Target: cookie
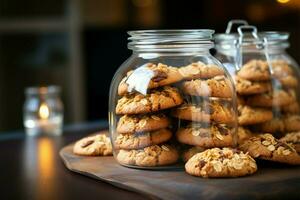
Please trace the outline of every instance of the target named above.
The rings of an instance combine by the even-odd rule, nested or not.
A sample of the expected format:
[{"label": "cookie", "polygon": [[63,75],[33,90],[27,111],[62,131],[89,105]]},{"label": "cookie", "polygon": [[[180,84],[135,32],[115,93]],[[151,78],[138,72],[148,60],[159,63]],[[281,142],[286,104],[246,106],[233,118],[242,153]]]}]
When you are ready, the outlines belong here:
[{"label": "cookie", "polygon": [[182,155],[182,159],[185,163],[186,162],[192,157],[196,154],[202,152],[206,150],[205,148],[194,146],[196,147],[192,147],[184,151],[183,151]]},{"label": "cookie", "polygon": [[125,115],[120,118],[118,122],[117,128],[117,132],[123,134],[128,133],[126,134],[138,132],[152,131],[165,128],[169,126],[170,125],[170,121],[166,115],[161,113],[162,114],[158,114],[138,115]]},{"label": "cookie", "polygon": [[[149,70],[153,71],[154,75],[150,81],[147,89],[151,89],[163,86],[169,85],[176,82],[180,81],[184,77],[179,73],[178,68],[165,65],[161,63],[157,64],[158,65],[151,63],[147,63],[145,68],[151,69]],[[131,71],[127,73],[127,75],[121,81],[118,87],[118,93],[121,97],[122,96],[128,93],[128,89],[129,85],[126,82],[129,77],[132,73],[134,71]]]},{"label": "cookie", "polygon": [[238,147],[245,152],[248,152],[252,157],[267,160],[294,165],[299,165],[300,163],[300,156],[292,146],[275,138],[270,134],[260,134],[247,140],[241,145]]},{"label": "cookie", "polygon": [[273,73],[275,77],[279,77],[292,76],[294,73],[292,69],[286,61],[282,60],[272,60],[271,63],[273,71]]},{"label": "cookie", "polygon": [[224,98],[231,98],[233,95],[233,89],[231,86],[231,82],[223,76],[216,76],[216,77],[209,79],[205,80],[197,79],[183,82],[182,85],[182,90],[184,94],[195,96],[215,97]]},{"label": "cookie", "polygon": [[261,82],[255,81],[250,81],[246,79],[241,78],[238,76],[236,76],[236,82],[235,84],[237,93],[241,95],[247,95],[258,94],[266,92],[271,90],[271,86],[270,82],[265,82],[259,81]]},{"label": "cookie", "polygon": [[299,131],[300,129],[300,115],[288,115],[283,117],[284,124],[284,128],[285,132],[290,132]]},{"label": "cookie", "polygon": [[118,135],[116,139],[114,144],[117,149],[128,149],[126,150],[134,149],[138,149],[158,144],[166,142],[172,137],[172,133],[170,130],[166,129],[161,129],[156,131],[130,134],[122,134]]},{"label": "cookie", "polygon": [[237,75],[242,78],[245,79],[253,81],[265,81],[270,79],[270,74],[269,67],[267,63],[267,62],[260,60],[250,60],[250,61],[243,65],[241,69],[237,72]]},{"label": "cookie", "polygon": [[261,94],[253,95],[248,98],[247,99],[247,104],[251,105],[251,106],[270,107],[276,106],[280,107],[288,105],[294,102],[295,102],[295,91],[293,90],[275,90],[271,93],[272,92]]},{"label": "cookie", "polygon": [[228,106],[224,104],[220,103],[216,101],[213,101],[209,102],[203,102],[201,105],[185,104],[173,110],[172,115],[173,116],[183,120],[186,120],[200,122],[209,122],[214,121],[220,123],[233,123],[235,119],[233,110]]},{"label": "cookie", "polygon": [[255,125],[255,129],[261,132],[270,133],[283,132],[285,131],[285,127],[284,122],[282,119],[277,118],[273,118],[273,119],[267,122]]},{"label": "cookie", "polygon": [[95,135],[87,137],[84,138],[76,142],[73,148],[73,150],[74,154],[86,156],[103,156],[112,155],[112,147],[110,139],[106,134],[107,133],[100,132]]},{"label": "cookie", "polygon": [[124,96],[120,99],[118,101],[116,108],[116,114],[143,114],[162,110],[174,107],[180,105],[183,101],[183,100],[179,93],[177,89],[173,87],[166,86],[159,89],[153,90],[150,91],[150,93],[144,96],[144,95],[137,93],[132,94]]},{"label": "cookie", "polygon": [[145,167],[150,167],[168,165],[176,163],[179,157],[179,155],[176,149],[169,145],[164,144],[160,145],[156,145],[137,150],[120,150],[118,154],[117,155],[117,159],[121,164],[126,165],[133,165]]},{"label": "cookie", "polygon": [[255,173],[257,170],[257,166],[255,160],[250,156],[240,151],[234,149],[228,148],[218,149],[220,148],[212,148],[214,149],[209,149],[195,155],[191,158],[188,161],[185,165],[185,169],[187,173],[194,176],[198,176],[206,178],[211,177],[215,178],[222,177],[236,177],[249,175]]},{"label": "cookie", "polygon": [[298,85],[298,81],[294,76],[290,75],[283,77],[279,77],[277,80],[280,82],[283,87],[288,88],[296,88]]},{"label": "cookie", "polygon": [[298,114],[300,112],[300,108],[298,103],[299,102],[295,101],[294,102],[286,106],[282,107],[282,111],[285,113],[292,114]]},{"label": "cookie", "polygon": [[234,141],[233,137],[234,129],[229,128],[225,125],[224,124],[220,124],[214,125],[210,124],[210,127],[206,127],[200,124],[196,123],[190,123],[188,126],[180,128],[176,133],[176,137],[178,141],[184,144],[193,145],[206,148],[219,147],[233,146]]},{"label": "cookie", "polygon": [[201,62],[196,62],[198,63],[192,63],[189,65],[182,67],[181,67],[178,69],[180,74],[183,76],[183,79],[188,80],[196,79],[200,78],[205,79],[216,77],[214,76],[224,75],[224,70],[220,67],[216,65],[212,64],[207,64],[207,65]]},{"label": "cookie", "polygon": [[285,142],[289,144],[292,144],[293,148],[299,153],[300,153],[300,132],[293,132],[286,134],[284,137],[280,138],[280,141]]},{"label": "cookie", "polygon": [[272,119],[273,115],[272,111],[267,109],[261,108],[256,108],[244,105],[239,105],[238,108],[238,121],[239,125],[248,125],[261,123],[266,122]]},{"label": "cookie", "polygon": [[248,129],[244,127],[240,126],[239,126],[237,131],[238,137],[237,143],[240,144],[241,144],[246,140],[254,136],[254,134]]}]

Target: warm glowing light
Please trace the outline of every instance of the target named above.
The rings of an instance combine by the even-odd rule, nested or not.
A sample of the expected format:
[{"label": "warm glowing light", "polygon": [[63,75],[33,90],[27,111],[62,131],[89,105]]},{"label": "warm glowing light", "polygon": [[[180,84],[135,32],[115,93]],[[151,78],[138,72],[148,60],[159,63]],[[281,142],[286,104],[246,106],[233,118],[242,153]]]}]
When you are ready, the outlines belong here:
[{"label": "warm glowing light", "polygon": [[49,110],[48,106],[44,103],[42,103],[39,109],[39,115],[41,119],[48,119],[49,115]]},{"label": "warm glowing light", "polygon": [[277,0],[278,4],[279,3],[285,4],[283,3],[287,3],[291,0]]}]

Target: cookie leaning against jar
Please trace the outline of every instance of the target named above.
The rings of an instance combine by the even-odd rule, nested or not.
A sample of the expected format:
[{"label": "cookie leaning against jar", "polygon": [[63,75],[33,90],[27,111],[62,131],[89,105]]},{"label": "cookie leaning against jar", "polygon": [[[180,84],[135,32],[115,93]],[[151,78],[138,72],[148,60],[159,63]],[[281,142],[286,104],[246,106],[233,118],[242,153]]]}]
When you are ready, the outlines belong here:
[{"label": "cookie leaning against jar", "polygon": [[110,139],[107,135],[108,135],[108,131],[100,131],[102,132],[98,132],[91,136],[86,137],[76,142],[73,148],[73,153],[78,155],[91,156],[105,156],[112,155],[112,147]]},{"label": "cookie leaning against jar", "polygon": [[235,149],[227,148],[220,149],[218,148],[212,148],[196,154],[191,158],[188,161],[185,165],[185,169],[188,174],[192,175],[206,178],[210,178],[237,177],[249,175],[255,173],[257,170],[257,166],[255,161],[252,157],[247,154],[245,154],[241,151]]},{"label": "cookie leaning against jar", "polygon": [[143,95],[139,93],[135,93],[124,96],[120,99],[118,101],[116,108],[116,114],[142,114],[154,112],[174,107],[179,105],[182,104],[183,100],[177,88],[168,86],[164,86],[164,87],[156,89],[150,90],[148,94],[147,95]]},{"label": "cookie leaning against jar", "polygon": [[279,140],[275,138],[270,134],[259,134],[259,135],[252,137],[239,146],[239,150],[240,149],[245,152],[248,152],[252,157],[267,160],[294,165],[300,165],[300,156],[297,152],[293,147],[292,145],[286,143]]}]

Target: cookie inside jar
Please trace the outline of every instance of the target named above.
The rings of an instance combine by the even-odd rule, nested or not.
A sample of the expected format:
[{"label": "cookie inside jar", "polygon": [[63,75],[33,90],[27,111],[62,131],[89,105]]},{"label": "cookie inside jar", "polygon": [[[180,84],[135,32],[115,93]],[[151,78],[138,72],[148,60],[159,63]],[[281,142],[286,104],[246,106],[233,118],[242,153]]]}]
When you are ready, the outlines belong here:
[{"label": "cookie inside jar", "polygon": [[[110,106],[109,110],[110,132],[113,145],[114,156],[120,164],[128,167],[156,169],[178,167],[183,167],[182,158],[190,157],[194,151],[216,147],[231,147],[235,145],[237,121],[235,95],[232,79],[222,65],[208,52],[213,46],[212,36],[213,31],[209,30],[150,30],[148,31],[135,31],[129,32],[131,41],[128,46],[133,52],[132,56],[124,63],[116,73],[111,85],[110,94]],[[186,156],[183,156],[182,146],[187,146],[191,149]]]},{"label": "cookie inside jar", "polygon": [[279,139],[287,135],[292,136],[300,131],[299,94],[299,68],[296,62],[289,56],[285,50],[290,46],[288,40],[289,34],[285,32],[258,32],[256,27],[244,25],[238,28],[238,33],[224,34],[219,34],[216,36],[217,46],[217,56],[227,67],[231,69],[235,84],[238,100],[238,122],[241,129],[245,129],[254,134],[258,134],[271,133],[275,138]]}]

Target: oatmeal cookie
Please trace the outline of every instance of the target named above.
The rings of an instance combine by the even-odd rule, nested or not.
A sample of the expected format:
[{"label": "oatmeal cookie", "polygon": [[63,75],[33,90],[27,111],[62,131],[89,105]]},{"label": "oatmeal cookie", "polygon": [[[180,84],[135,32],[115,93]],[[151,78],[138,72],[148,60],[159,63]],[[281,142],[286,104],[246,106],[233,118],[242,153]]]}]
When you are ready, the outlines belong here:
[{"label": "oatmeal cookie", "polygon": [[187,173],[194,176],[198,176],[206,178],[211,177],[217,178],[220,177],[236,177],[249,175],[255,173],[257,170],[257,166],[255,160],[250,156],[238,150],[229,148],[225,148],[221,149],[217,148],[211,148],[213,149],[208,149],[203,152],[197,154],[192,157],[188,161],[185,165],[185,169]]},{"label": "oatmeal cookie", "polygon": [[120,118],[118,122],[117,128],[117,132],[123,134],[128,133],[126,134],[138,132],[152,131],[168,127],[170,125],[170,121],[168,117],[164,114],[160,113],[161,114],[157,114],[137,115],[125,115]]},{"label": "oatmeal cookie", "polygon": [[224,70],[220,67],[216,65],[211,64],[207,64],[207,65],[201,62],[195,62],[197,63],[192,63],[189,65],[182,67],[181,67],[178,69],[180,73],[183,77],[183,79],[188,80],[196,79],[200,78],[205,79],[216,77],[214,76],[224,75]]},{"label": "oatmeal cookie", "polygon": [[266,122],[272,119],[273,115],[271,110],[266,109],[262,108],[256,108],[244,105],[239,105],[238,108],[238,121],[239,125],[248,125],[261,123]]},{"label": "oatmeal cookie", "polygon": [[190,148],[183,151],[182,155],[182,159],[185,163],[186,162],[192,157],[196,154],[202,152],[206,150],[205,148],[194,146],[195,147],[190,147]]},{"label": "oatmeal cookie", "polygon": [[185,127],[180,128],[177,132],[176,135],[178,141],[185,144],[198,146],[201,147],[207,148],[232,146],[233,144],[233,132],[235,131],[223,124],[211,125],[209,126],[211,127],[205,127],[205,126],[198,123],[191,123]]},{"label": "oatmeal cookie", "polygon": [[76,142],[73,148],[73,150],[74,154],[88,156],[103,156],[112,155],[112,147],[110,139],[106,134],[108,133],[99,132],[92,136],[86,137]]},{"label": "oatmeal cookie", "polygon": [[216,101],[213,101],[209,102],[203,102],[201,105],[185,104],[173,110],[172,115],[180,119],[192,121],[203,122],[207,122],[214,121],[220,123],[233,123],[234,121],[234,113],[232,109],[228,106],[225,104],[220,103]]},{"label": "oatmeal cookie", "polygon": [[197,79],[183,82],[182,85],[182,90],[185,94],[195,96],[203,96],[207,97],[207,96],[211,97],[230,98],[233,96],[233,89],[229,80],[223,76],[216,76],[216,77],[209,79],[205,80]]},{"label": "oatmeal cookie", "polygon": [[147,113],[154,112],[170,108],[180,105],[183,101],[183,100],[179,93],[177,89],[173,87],[165,86],[165,87],[158,89],[150,91],[150,93],[145,96],[141,94],[137,93],[124,96],[120,99],[118,101],[116,108],[116,114],[143,114]]},{"label": "oatmeal cookie", "polygon": [[121,150],[118,152],[117,159],[121,164],[128,165],[133,165],[145,167],[150,167],[168,165],[176,163],[179,157],[178,151],[173,147],[169,145],[165,144],[161,144],[163,145],[156,145],[137,150]]},{"label": "oatmeal cookie", "polygon": [[299,165],[300,163],[300,156],[292,146],[284,142],[280,141],[275,138],[270,134],[262,134],[252,137],[244,142],[243,144],[238,147],[245,152],[249,152],[249,156],[250,155],[255,158],[258,158],[271,161],[284,163],[294,165]]},{"label": "oatmeal cookie", "polygon": [[[146,67],[154,72],[154,78],[153,76],[149,83],[148,88],[151,89],[163,86],[169,85],[171,84],[179,81],[183,78],[181,74],[179,73],[178,68],[165,65],[161,63],[157,64],[150,63],[146,64]],[[134,71],[131,71],[127,73],[127,74],[121,81],[118,88],[118,94],[121,96],[126,95],[128,92],[128,85],[126,82],[128,78],[132,73]]]},{"label": "oatmeal cookie", "polygon": [[128,149],[126,150],[134,149],[138,149],[154,145],[159,144],[166,142],[171,139],[172,135],[171,131],[167,129],[161,129],[155,131],[131,134],[119,134],[116,139],[115,142],[115,147],[118,149]]}]

